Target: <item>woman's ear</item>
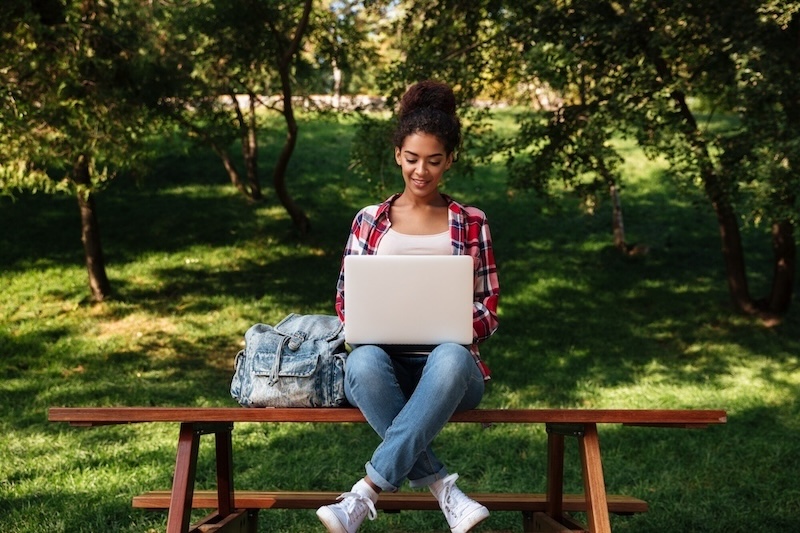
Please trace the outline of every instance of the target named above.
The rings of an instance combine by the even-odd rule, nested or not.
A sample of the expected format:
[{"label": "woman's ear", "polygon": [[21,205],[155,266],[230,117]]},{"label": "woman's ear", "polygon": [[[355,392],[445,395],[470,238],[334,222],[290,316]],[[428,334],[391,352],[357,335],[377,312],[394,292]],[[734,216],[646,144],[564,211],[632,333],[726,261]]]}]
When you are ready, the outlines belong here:
[{"label": "woman's ear", "polygon": [[401,151],[399,147],[395,147],[395,160],[397,165],[400,166],[402,165],[401,160]]},{"label": "woman's ear", "polygon": [[454,160],[454,152],[451,152],[447,157],[445,163],[445,171],[449,170]]}]

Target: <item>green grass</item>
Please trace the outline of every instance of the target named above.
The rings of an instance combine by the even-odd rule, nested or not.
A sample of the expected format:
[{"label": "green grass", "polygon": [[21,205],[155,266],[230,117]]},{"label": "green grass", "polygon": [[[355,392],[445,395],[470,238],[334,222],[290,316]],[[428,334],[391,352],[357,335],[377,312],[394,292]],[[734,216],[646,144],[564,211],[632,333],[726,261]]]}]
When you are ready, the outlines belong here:
[{"label": "green grass", "polygon": [[[235,193],[217,159],[200,149],[182,153],[165,143],[166,154],[140,182],[120,177],[96,198],[114,298],[101,304],[90,304],[75,201],[71,198],[27,196],[0,199],[0,284],[0,403],[0,530],[7,532],[146,532],[163,530],[167,514],[132,510],[129,500],[138,493],[170,486],[178,428],[158,425],[78,429],[46,422],[49,405],[234,405],[228,393],[233,360],[249,324],[276,321],[289,312],[331,312],[341,250],[355,209],[375,199],[373,186],[354,178],[347,169],[351,123],[304,118],[289,180],[290,191],[311,217],[313,234],[299,239],[268,188],[268,170],[278,147],[264,143],[262,166],[267,202],[253,205]],[[482,405],[489,407],[723,408],[729,411],[729,424],[704,430],[602,427],[600,434],[608,490],[647,499],[652,511],[642,516],[612,518],[614,531],[735,531],[788,530],[800,523],[797,458],[800,454],[800,324],[799,301],[781,325],[770,329],[730,312],[714,219],[702,197],[680,194],[660,166],[629,150],[623,204],[629,240],[649,245],[645,257],[621,257],[611,246],[609,204],[603,202],[590,217],[567,195],[550,204],[525,194],[507,195],[501,161],[479,168],[471,175],[448,174],[447,191],[486,210],[491,221],[502,285],[501,328],[483,351],[495,375]],[[237,487],[345,490],[359,477],[377,439],[366,425],[325,427],[303,424],[273,426],[241,424],[234,433]],[[544,491],[546,436],[542,428],[499,426],[487,429],[462,425],[447,427],[436,442],[440,453],[468,491]],[[440,513],[408,512],[381,516],[363,531],[443,531]],[[762,230],[748,229],[744,235],[755,293],[766,291],[769,275],[769,240]],[[261,531],[319,531],[313,511],[271,511],[262,513]],[[480,531],[521,531],[518,514],[496,512]],[[199,486],[213,487],[211,445],[200,446]],[[567,490],[580,490],[576,447],[568,446]]]}]

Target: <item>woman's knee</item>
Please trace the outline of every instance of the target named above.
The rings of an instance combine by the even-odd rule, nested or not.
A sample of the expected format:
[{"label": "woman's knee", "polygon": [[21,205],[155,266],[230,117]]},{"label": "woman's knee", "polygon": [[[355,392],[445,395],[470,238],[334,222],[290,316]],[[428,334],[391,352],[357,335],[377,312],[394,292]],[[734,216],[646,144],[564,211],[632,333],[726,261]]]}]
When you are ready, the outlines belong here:
[{"label": "woman's knee", "polygon": [[363,345],[355,348],[349,353],[345,363],[345,369],[346,375],[350,375],[356,377],[365,373],[374,373],[377,365],[382,364],[383,360],[388,361],[388,356],[385,351],[376,346],[370,345]]},{"label": "woman's knee", "polygon": [[432,372],[431,377],[438,382],[442,388],[440,392],[444,397],[452,394],[457,404],[456,411],[472,409],[480,403],[484,392],[484,384],[483,377],[469,350],[463,346],[456,344],[447,344],[437,347],[429,357],[429,361],[432,365],[429,370],[426,364],[426,372]]},{"label": "woman's knee", "polygon": [[474,373],[475,361],[467,348],[461,345],[453,343],[447,343],[438,346],[430,353],[428,361],[436,366],[439,371],[451,376],[460,376],[469,377]]}]

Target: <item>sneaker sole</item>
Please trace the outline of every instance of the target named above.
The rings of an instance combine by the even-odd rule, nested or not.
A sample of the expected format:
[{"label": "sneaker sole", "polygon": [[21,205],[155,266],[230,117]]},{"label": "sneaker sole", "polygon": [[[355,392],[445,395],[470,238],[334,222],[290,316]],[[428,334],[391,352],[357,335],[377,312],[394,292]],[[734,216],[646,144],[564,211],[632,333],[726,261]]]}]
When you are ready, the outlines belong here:
[{"label": "sneaker sole", "polygon": [[347,530],[334,513],[325,507],[317,509],[316,514],[322,523],[330,533],[348,533]]},{"label": "sneaker sole", "polygon": [[482,506],[481,508],[477,509],[467,516],[458,524],[450,530],[453,533],[466,533],[489,517],[489,510]]}]

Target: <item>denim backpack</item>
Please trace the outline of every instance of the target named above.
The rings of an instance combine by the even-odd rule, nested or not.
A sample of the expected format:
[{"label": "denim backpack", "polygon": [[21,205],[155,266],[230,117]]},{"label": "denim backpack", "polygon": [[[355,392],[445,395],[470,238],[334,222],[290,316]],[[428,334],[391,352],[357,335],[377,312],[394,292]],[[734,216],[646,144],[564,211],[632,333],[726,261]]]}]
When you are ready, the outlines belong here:
[{"label": "denim backpack", "polygon": [[230,391],[233,398],[241,405],[247,407],[334,407],[346,404],[344,389],[344,368],[347,355],[344,345],[343,325],[336,316],[290,314],[273,327],[262,323],[251,326],[245,333],[245,348],[236,355]]}]

